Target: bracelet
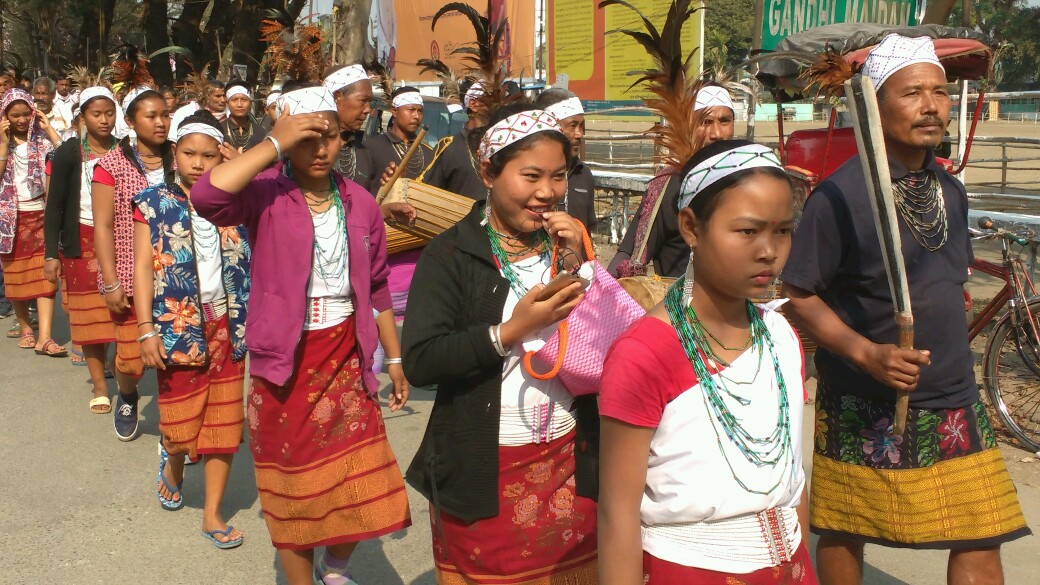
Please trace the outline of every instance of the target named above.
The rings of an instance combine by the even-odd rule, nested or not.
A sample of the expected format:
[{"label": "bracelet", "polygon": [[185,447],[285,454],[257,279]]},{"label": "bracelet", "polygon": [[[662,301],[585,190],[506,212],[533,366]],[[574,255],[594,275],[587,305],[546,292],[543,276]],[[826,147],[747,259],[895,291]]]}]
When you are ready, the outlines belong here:
[{"label": "bracelet", "polygon": [[0,162],[4,162],[8,160],[8,157],[2,157],[1,159],[0,157]]},{"label": "bracelet", "polygon": [[104,285],[104,291],[106,294],[114,292],[122,287],[121,281],[117,280],[114,284],[110,285]]},{"label": "bracelet", "polygon": [[45,261],[56,260],[58,260],[58,258],[50,257],[45,257]]},{"label": "bracelet", "polygon": [[388,358],[383,361],[384,365],[389,365],[402,364],[402,358],[398,357],[399,358]]},{"label": "bracelet", "polygon": [[501,357],[505,357],[507,353],[501,341],[501,325],[496,325],[494,326],[489,326],[489,336],[496,352]]},{"label": "bracelet", "polygon": [[280,144],[276,138],[269,134],[264,139],[270,141],[274,147],[276,151],[277,158],[280,159],[282,158],[282,152]]},{"label": "bracelet", "polygon": [[153,330],[137,338],[137,340],[139,343],[153,337],[159,336],[159,333]]},{"label": "bracelet", "polygon": [[153,325],[153,322],[151,321],[140,321],[136,324],[139,326],[144,325]]}]

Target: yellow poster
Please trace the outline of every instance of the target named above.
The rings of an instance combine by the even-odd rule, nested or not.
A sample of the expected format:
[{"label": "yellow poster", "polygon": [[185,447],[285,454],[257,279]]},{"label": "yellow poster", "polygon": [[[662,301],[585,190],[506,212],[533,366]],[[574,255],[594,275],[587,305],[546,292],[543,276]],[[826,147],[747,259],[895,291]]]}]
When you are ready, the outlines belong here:
[{"label": "yellow poster", "polygon": [[589,81],[595,72],[594,63],[590,53],[594,44],[594,21],[595,3],[588,0],[556,0],[555,9],[550,15],[553,20],[552,27],[555,32],[556,45],[553,57],[558,71],[566,72],[571,81]]}]

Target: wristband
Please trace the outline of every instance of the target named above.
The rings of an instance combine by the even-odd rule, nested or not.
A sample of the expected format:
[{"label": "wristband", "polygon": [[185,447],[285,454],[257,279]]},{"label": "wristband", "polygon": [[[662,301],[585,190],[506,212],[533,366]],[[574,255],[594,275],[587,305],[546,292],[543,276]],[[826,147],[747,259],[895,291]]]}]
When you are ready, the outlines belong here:
[{"label": "wristband", "polygon": [[153,337],[159,336],[159,333],[153,330],[137,338],[137,340],[139,343]]},{"label": "wristband", "polygon": [[383,361],[384,365],[389,365],[402,364],[402,358],[398,357],[399,358],[388,358]]},{"label": "wristband", "polygon": [[276,151],[277,158],[280,159],[282,158],[282,152],[280,144],[276,138],[269,134],[264,139],[270,141],[274,147]]}]

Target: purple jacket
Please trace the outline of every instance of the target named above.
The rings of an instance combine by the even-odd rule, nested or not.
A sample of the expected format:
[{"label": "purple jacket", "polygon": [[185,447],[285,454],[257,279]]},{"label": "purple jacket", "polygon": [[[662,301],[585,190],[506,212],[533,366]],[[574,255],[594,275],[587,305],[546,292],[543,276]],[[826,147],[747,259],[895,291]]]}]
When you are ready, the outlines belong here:
[{"label": "purple jacket", "polygon": [[[192,187],[191,201],[200,215],[219,226],[246,225],[252,250],[251,287],[246,333],[251,373],[280,386],[286,385],[294,371],[294,358],[305,320],[307,287],[311,272],[314,238],[311,215],[303,195],[278,164],[256,176],[241,194],[235,195],[213,186],[208,172]],[[361,365],[366,390],[374,395],[379,387],[371,366],[378,336],[372,309],[381,312],[393,307],[389,288],[385,228],[382,215],[372,195],[356,184],[334,173],[346,211],[350,264],[349,268]]]}]

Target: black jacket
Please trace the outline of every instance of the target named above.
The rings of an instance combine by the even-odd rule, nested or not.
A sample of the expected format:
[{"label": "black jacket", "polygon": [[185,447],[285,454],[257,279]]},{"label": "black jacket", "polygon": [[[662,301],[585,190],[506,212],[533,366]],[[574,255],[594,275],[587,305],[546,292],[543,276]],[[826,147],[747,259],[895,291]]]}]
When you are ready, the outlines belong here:
[{"label": "black jacket", "polygon": [[444,149],[437,156],[421,176],[419,180],[424,183],[464,196],[480,201],[485,200],[487,196],[487,188],[477,170],[478,165],[468,143],[468,133],[464,130],[454,136]]},{"label": "black jacket", "polygon": [[572,168],[568,174],[568,188],[566,200],[566,210],[568,214],[582,222],[590,233],[595,231],[597,220],[595,209],[595,180],[590,169],[579,160]]},{"label": "black jacket", "polygon": [[[498,516],[498,447],[503,361],[491,343],[487,327],[500,323],[510,286],[496,268],[486,230],[480,224],[484,204],[479,202],[461,222],[434,239],[425,249],[416,268],[404,323],[403,340],[404,369],[409,380],[416,387],[437,385],[435,402],[422,443],[406,474],[407,481],[436,507],[468,522]],[[598,488],[598,409],[595,395],[577,398],[576,477],[578,495],[595,499]]]},{"label": "black jacket", "polygon": [[79,227],[82,153],[79,138],[71,138],[60,145],[54,152],[51,162],[51,171],[44,218],[45,258],[59,259],[59,253],[68,258],[79,258],[82,253],[80,248]]}]

